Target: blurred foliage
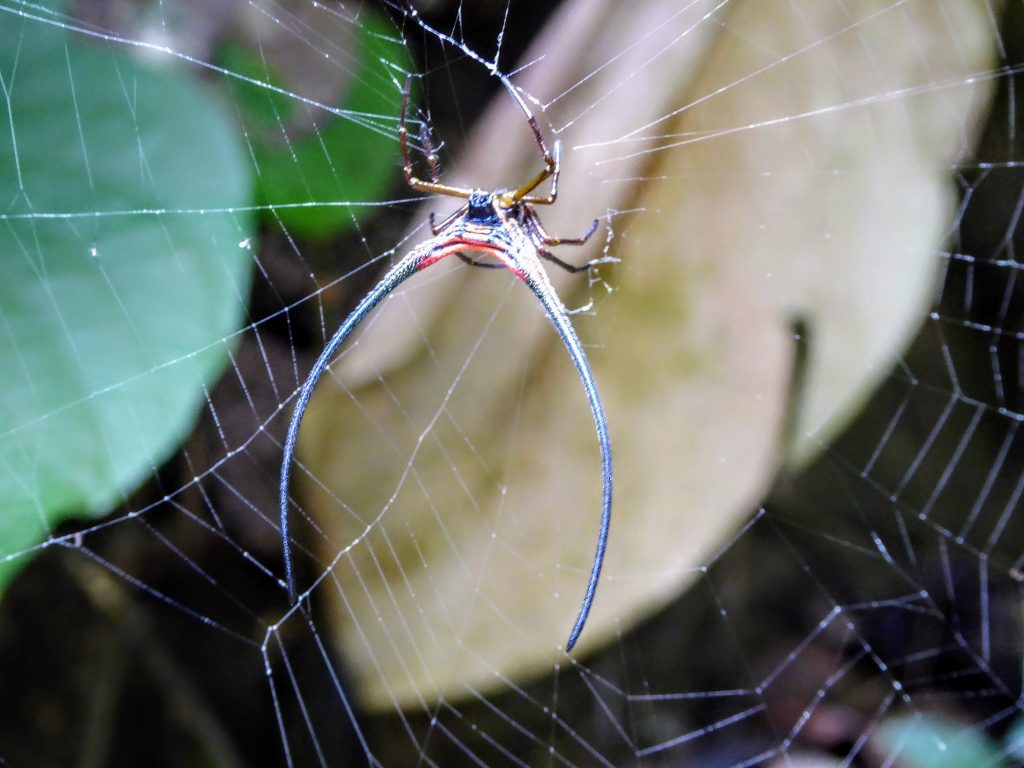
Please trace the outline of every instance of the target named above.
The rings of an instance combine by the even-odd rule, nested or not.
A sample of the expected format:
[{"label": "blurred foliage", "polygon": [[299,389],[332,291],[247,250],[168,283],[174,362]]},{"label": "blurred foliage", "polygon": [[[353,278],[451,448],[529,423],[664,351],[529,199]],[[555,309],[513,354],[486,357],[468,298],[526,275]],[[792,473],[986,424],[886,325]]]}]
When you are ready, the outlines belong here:
[{"label": "blurred foliage", "polygon": [[1018,717],[1007,733],[1004,740],[1007,752],[1018,764],[1024,764],[1024,718]]},{"label": "blurred foliage", "polygon": [[982,731],[967,728],[964,723],[935,715],[928,714],[893,718],[883,723],[873,738],[876,749],[886,755],[886,765],[895,755],[898,765],[908,768],[1001,768],[1010,764],[1003,760],[998,746]]},{"label": "blurred foliage", "polygon": [[[0,137],[0,196],[9,201],[6,226],[0,232],[0,297],[0,356],[15,363],[0,402],[0,461],[5,470],[0,480],[0,557],[0,588],[21,568],[33,546],[47,539],[64,518],[105,514],[162,464],[190,431],[211,387],[222,371],[249,298],[252,217],[239,211],[254,203],[315,205],[277,209],[274,214],[293,232],[312,237],[330,236],[351,228],[360,210],[324,202],[378,200],[395,177],[394,120],[376,117],[398,113],[394,68],[409,69],[408,55],[383,17],[365,14],[358,35],[358,60],[342,106],[348,118],[332,117],[298,138],[286,127],[301,102],[259,85],[233,82],[231,95],[244,125],[234,124],[222,101],[171,60],[141,61],[136,51],[102,47],[47,22],[10,13],[0,16],[0,72],[9,93],[13,130]],[[225,48],[223,65],[246,77],[283,88],[280,76],[264,61],[236,43]],[[260,173],[254,182],[245,153],[242,128]],[[51,2],[49,11],[62,12],[63,3]]]},{"label": "blurred foliage", "polygon": [[[358,63],[348,82],[341,109],[345,117],[333,116],[298,136],[289,126],[298,111],[312,108],[279,91],[240,81],[231,85],[259,173],[256,182],[257,203],[275,207],[272,216],[295,234],[311,238],[326,238],[347,232],[366,210],[358,204],[380,200],[395,179],[396,133],[399,105],[394,81],[412,68],[407,49],[394,36],[394,29],[384,17],[367,12],[361,15],[358,30]],[[271,61],[236,42],[223,49],[220,63],[229,70],[287,92],[289,86]]]},{"label": "blurred foliage", "polygon": [[0,199],[7,200],[0,242],[0,359],[5,360],[0,415],[0,587],[26,562],[25,555],[67,517],[105,514],[163,463],[190,430],[209,386],[222,372],[248,299],[250,221],[245,213],[195,215],[185,211],[246,208],[251,187],[241,143],[224,107],[180,68],[152,66],[123,49],[105,48],[69,34],[56,23],[0,13],[0,67],[11,125],[0,137]]}]

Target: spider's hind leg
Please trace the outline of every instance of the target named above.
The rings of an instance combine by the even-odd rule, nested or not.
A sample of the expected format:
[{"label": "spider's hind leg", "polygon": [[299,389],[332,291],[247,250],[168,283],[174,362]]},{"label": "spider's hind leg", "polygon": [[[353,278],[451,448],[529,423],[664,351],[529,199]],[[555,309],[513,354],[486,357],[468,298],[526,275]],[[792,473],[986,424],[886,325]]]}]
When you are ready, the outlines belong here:
[{"label": "spider's hind leg", "polygon": [[545,249],[538,249],[538,254],[543,258],[553,263],[566,271],[574,274],[589,270],[593,266],[594,262],[590,261],[580,266],[576,266],[568,263],[560,259]]},{"label": "spider's hind leg", "polygon": [[[584,245],[598,228],[599,220],[595,219],[585,234],[577,238],[551,237],[544,228],[535,212],[531,209],[527,209],[528,225],[542,246],[561,245]],[[575,266],[564,261],[555,256],[543,247],[538,247],[538,254],[543,258],[572,273],[577,273],[587,270],[601,260],[591,260],[581,266]]]},{"label": "spider's hind leg", "polygon": [[536,213],[531,209],[529,213],[530,224],[535,231],[542,243],[547,246],[552,245],[584,245],[599,227],[599,219],[594,219],[591,225],[584,235],[576,238],[554,237],[549,235],[541,223]]},{"label": "spider's hind leg", "polygon": [[464,262],[470,266],[485,268],[496,269],[504,268],[506,266],[501,263],[495,263],[478,261],[471,258],[463,253],[459,252],[456,255]]}]

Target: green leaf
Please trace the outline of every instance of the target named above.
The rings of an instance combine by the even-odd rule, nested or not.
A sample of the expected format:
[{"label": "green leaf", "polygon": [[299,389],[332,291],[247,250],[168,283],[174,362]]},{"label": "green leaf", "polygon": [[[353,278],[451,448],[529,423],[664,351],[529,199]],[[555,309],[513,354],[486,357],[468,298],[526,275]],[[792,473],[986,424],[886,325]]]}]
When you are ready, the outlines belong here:
[{"label": "green leaf", "polygon": [[134,51],[74,36],[48,21],[47,11],[34,4],[31,18],[0,14],[0,392],[0,587],[26,562],[25,553],[68,517],[104,514],[153,473],[186,436],[205,401],[205,391],[223,370],[244,311],[249,288],[251,222],[246,214],[206,212],[247,206],[251,187],[245,157],[226,110],[169,58],[141,62]]},{"label": "green leaf", "polygon": [[874,738],[877,749],[887,757],[896,756],[898,764],[907,768],[998,768],[1005,765],[996,744],[983,733],[968,727],[962,723],[935,715],[922,715],[891,718],[883,723]]},{"label": "green leaf", "polygon": [[[337,204],[373,202],[384,197],[397,173],[397,144],[394,138],[400,101],[393,85],[397,72],[408,71],[411,65],[406,48],[394,38],[394,31],[386,19],[368,12],[361,14],[357,37],[359,49],[357,69],[351,78],[341,108],[347,117],[326,116],[300,136],[288,123],[297,103],[280,93],[245,82],[232,82],[232,93],[240,109],[259,172],[257,179],[257,195],[262,205],[289,206],[275,209],[275,215],[290,230],[308,238],[325,238],[345,232],[368,210],[364,206]],[[273,68],[273,64],[240,47],[230,46],[222,53],[221,62],[229,70],[287,91],[288,85]],[[293,207],[297,203],[309,203],[309,207]]]},{"label": "green leaf", "polygon": [[1004,738],[1007,752],[1019,763],[1024,763],[1024,716],[1018,716],[1013,723]]}]

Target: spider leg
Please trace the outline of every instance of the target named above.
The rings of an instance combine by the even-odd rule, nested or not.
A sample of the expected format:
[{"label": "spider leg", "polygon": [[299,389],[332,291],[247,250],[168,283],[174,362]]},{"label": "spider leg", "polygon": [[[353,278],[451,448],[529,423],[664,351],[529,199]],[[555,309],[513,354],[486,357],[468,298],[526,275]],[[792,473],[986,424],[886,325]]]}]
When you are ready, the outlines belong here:
[{"label": "spider leg", "polygon": [[468,205],[463,205],[443,220],[440,224],[436,224],[436,217],[434,211],[429,214],[429,222],[433,234],[437,236],[454,221],[466,213]]},{"label": "spider leg", "polygon": [[430,131],[426,123],[422,121],[420,133],[420,143],[424,148],[430,170],[432,183],[440,183],[438,157],[430,135]]},{"label": "spider leg", "polygon": [[568,263],[560,259],[544,249],[538,247],[538,252],[539,256],[551,262],[566,271],[574,274],[586,271],[593,265],[589,262],[580,266],[576,266]]},{"label": "spider leg", "polygon": [[559,167],[558,157],[560,153],[560,143],[556,141],[554,156],[549,149],[541,132],[537,120],[518,91],[512,86],[506,83],[508,89],[526,116],[527,120],[542,154],[545,167],[532,179],[524,185],[504,196],[504,202],[509,205],[526,198],[526,196],[549,177],[555,176],[551,192],[547,196],[535,198],[527,201],[542,204],[549,204],[554,202],[557,197],[557,178]]},{"label": "spider leg", "polygon": [[309,373],[299,392],[284,444],[279,491],[280,531],[288,592],[291,604],[296,603],[296,588],[292,560],[288,513],[289,493],[289,479],[299,427],[315,387],[343,342],[367,315],[395,288],[419,269],[421,264],[432,252],[434,241],[429,240],[421,246],[415,248],[386,273],[378,283],[360,302],[338,329],[327,344]]},{"label": "spider leg", "polygon": [[[418,191],[440,194],[456,197],[467,198],[474,192],[470,189],[451,186],[439,183],[436,179],[431,182],[423,181],[414,175],[408,147],[407,128],[407,112],[411,80],[411,75],[406,78],[404,85],[399,126],[399,139],[403,162],[403,172],[408,185]],[[432,169],[436,170],[436,156],[431,163]]]},{"label": "spider leg", "polygon": [[554,142],[554,166],[551,173],[552,183],[550,191],[547,195],[541,196],[528,195],[520,198],[520,201],[525,203],[546,205],[553,204],[557,198],[558,181],[560,172],[560,163],[561,143],[559,139]]},{"label": "spider leg", "polygon": [[584,245],[599,227],[599,219],[594,219],[588,230],[580,237],[576,238],[554,237],[548,234],[536,213],[528,208],[528,217],[535,231],[540,238],[543,245]]},{"label": "spider leg", "polygon": [[494,269],[499,268],[504,268],[507,266],[502,263],[495,263],[478,261],[471,258],[463,253],[460,252],[456,254],[462,261],[471,266],[477,267]]},{"label": "spider leg", "polygon": [[538,255],[572,274],[586,271],[595,264],[593,260],[579,266],[572,265],[555,256],[543,246],[564,244],[565,245],[583,245],[596,230],[599,222],[596,218],[588,230],[581,238],[558,238],[550,236],[545,230],[536,213],[531,208],[525,208],[525,223],[534,242],[538,243],[537,248]]}]

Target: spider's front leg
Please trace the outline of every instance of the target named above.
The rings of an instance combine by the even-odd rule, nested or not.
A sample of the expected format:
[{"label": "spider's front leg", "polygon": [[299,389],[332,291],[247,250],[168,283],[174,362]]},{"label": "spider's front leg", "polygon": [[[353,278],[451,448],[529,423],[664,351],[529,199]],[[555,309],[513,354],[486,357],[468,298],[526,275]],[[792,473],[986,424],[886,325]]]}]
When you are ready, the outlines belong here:
[{"label": "spider's front leg", "polygon": [[403,171],[407,184],[415,190],[428,193],[447,195],[462,198],[467,198],[472,194],[473,190],[440,183],[436,177],[437,173],[436,158],[431,147],[428,160],[434,180],[430,182],[425,181],[415,176],[408,147],[407,114],[411,83],[411,76],[407,76],[403,87],[402,100],[398,132],[403,164]]},{"label": "spider's front leg", "polygon": [[[545,168],[535,176],[532,180],[509,196],[510,201],[528,204],[536,204],[549,205],[554,203],[557,198],[558,179],[560,170],[560,152],[561,142],[556,140],[554,155],[550,154],[531,115],[531,126],[535,131],[544,156]],[[547,195],[531,195],[527,194],[549,178],[553,179],[551,189]]]}]

